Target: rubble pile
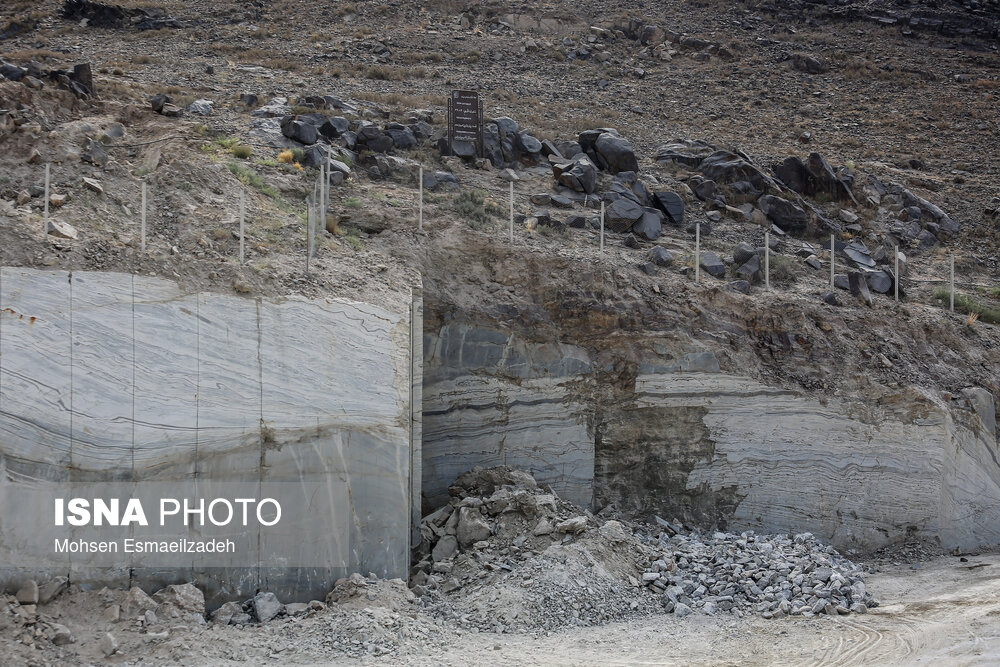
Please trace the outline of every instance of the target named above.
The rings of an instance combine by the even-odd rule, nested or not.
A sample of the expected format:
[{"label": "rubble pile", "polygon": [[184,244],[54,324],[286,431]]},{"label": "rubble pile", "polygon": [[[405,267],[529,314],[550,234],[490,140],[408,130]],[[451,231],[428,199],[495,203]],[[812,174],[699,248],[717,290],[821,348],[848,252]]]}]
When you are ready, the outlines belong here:
[{"label": "rubble pile", "polygon": [[793,537],[757,535],[750,531],[739,534],[716,532],[710,537],[680,534],[664,521],[665,531],[653,542],[663,553],[642,576],[644,585],[661,595],[666,611],[683,616],[698,610],[708,614],[729,611],[739,616],[757,611],[767,619],[783,615],[804,616],[864,613],[879,604],[866,590],[863,570],[831,547],[822,545],[809,533],[798,534]]},{"label": "rubble pile", "polygon": [[411,590],[422,597],[421,603],[437,616],[464,628],[500,633],[543,631],[568,626],[591,626],[659,611],[658,597],[640,585],[639,577],[654,553],[618,521],[602,522],[592,515],[559,498],[548,488],[541,488],[529,474],[506,467],[473,470],[461,476],[451,488],[452,502],[427,516],[422,523],[423,543],[418,547],[410,582]]},{"label": "rubble pile", "polygon": [[863,569],[806,533],[791,536],[689,532],[657,518],[659,529],[598,517],[558,498],[549,488],[541,488],[529,474],[506,466],[465,472],[449,490],[452,501],[423,518],[421,544],[416,550],[409,586],[423,605],[440,618],[464,628],[495,633],[545,631],[562,627],[598,625],[665,610],[683,617],[695,611],[706,613],[761,614],[764,618],[862,613],[879,604],[866,589]]}]

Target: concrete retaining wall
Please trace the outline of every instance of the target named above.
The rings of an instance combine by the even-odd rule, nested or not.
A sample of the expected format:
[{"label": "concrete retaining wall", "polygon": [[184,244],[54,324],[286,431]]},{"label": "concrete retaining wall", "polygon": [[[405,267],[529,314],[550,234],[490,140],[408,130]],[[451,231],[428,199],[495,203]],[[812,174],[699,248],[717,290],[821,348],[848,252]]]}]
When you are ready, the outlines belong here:
[{"label": "concrete retaining wall", "polygon": [[[148,588],[192,579],[205,588],[210,601],[251,597],[257,589],[274,591],[283,601],[322,598],[337,577],[356,571],[387,577],[406,577],[415,489],[410,472],[419,469],[419,428],[413,431],[413,400],[419,416],[420,361],[411,351],[411,312],[393,313],[372,305],[331,299],[249,298],[211,293],[183,294],[174,282],[125,274],[2,268],[0,278],[0,584],[64,574],[81,585],[138,584]],[[53,498],[98,495],[102,488],[141,496],[165,488],[209,498],[234,494],[283,494],[283,518],[277,527],[230,530],[241,551],[230,559],[189,557],[184,563],[162,558],[52,554],[52,538],[67,534],[53,525]],[[120,537],[125,527],[75,528],[74,536]]]}]

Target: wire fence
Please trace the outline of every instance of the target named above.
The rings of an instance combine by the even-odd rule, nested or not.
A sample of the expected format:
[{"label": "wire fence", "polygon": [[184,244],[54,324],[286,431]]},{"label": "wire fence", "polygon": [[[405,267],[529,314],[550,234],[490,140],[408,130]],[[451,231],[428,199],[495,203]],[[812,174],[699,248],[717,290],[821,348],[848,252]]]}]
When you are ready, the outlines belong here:
[{"label": "wire fence", "polygon": [[[955,312],[958,288],[975,290],[987,294],[997,290],[997,286],[973,281],[957,279],[955,270],[956,256],[954,252],[948,257],[947,278],[927,277],[931,272],[925,264],[923,274],[918,277],[910,277],[905,256],[898,245],[894,246],[887,262],[883,261],[880,267],[873,262],[868,267],[854,266],[848,257],[838,257],[838,240],[832,233],[828,244],[816,249],[829,264],[829,288],[832,292],[844,284],[836,279],[838,275],[886,272],[892,281],[889,290],[876,290],[897,302],[905,298],[907,285],[945,285],[949,312]],[[332,152],[327,152],[325,161],[319,165],[309,193],[305,199],[305,273],[310,275],[316,251],[317,232],[328,230],[331,178],[334,169]],[[516,179],[511,179],[505,189],[479,184],[474,188],[500,201],[507,200],[506,243],[514,245],[517,211],[544,206],[532,200],[538,193],[517,191]],[[764,290],[771,290],[773,279],[772,252],[778,250],[795,253],[799,250],[777,230],[778,238],[772,237],[771,231],[765,230],[762,252],[763,268],[751,278],[763,284]],[[596,214],[597,247],[603,253],[606,249],[606,202],[599,196],[585,194],[580,202],[586,210]],[[703,284],[704,255],[702,249],[702,227],[700,221],[693,224],[694,248],[686,251],[693,254],[693,280],[696,285]],[[246,244],[247,214],[246,190],[241,190],[236,215],[238,221],[239,265],[246,263]],[[418,230],[424,233],[426,224],[425,168],[420,164],[416,176],[417,196],[415,222]],[[144,179],[141,184],[141,198],[139,210],[140,235],[139,246],[144,254],[147,250],[147,216],[149,197],[148,184]],[[52,169],[50,164],[45,164],[43,213],[45,233],[51,229],[50,204]],[[854,294],[861,289],[856,277],[846,288]],[[868,291],[867,279],[863,290]]]}]

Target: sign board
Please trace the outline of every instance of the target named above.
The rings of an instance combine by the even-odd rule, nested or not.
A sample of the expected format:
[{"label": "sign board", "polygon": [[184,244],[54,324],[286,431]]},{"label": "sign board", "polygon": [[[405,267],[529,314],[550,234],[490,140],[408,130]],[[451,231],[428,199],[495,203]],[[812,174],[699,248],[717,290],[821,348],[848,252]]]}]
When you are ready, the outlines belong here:
[{"label": "sign board", "polygon": [[475,145],[477,156],[482,154],[483,124],[482,105],[477,91],[453,90],[448,102],[449,138],[452,145],[456,142],[467,142]]}]

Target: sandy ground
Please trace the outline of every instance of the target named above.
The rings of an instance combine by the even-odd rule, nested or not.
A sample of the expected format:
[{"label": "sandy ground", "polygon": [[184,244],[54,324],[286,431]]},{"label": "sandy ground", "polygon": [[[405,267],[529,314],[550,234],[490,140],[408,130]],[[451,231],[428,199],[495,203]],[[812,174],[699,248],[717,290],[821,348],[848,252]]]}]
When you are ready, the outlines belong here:
[{"label": "sandy ground", "polygon": [[665,616],[595,628],[569,630],[537,639],[523,636],[467,635],[434,653],[407,655],[371,664],[462,665],[478,663],[533,665],[779,665],[874,665],[901,664],[994,665],[1000,663],[1000,554],[995,553],[961,562],[954,556],[943,557],[921,564],[917,570],[908,565],[890,567],[869,577],[869,587],[882,602],[882,606],[863,616],[776,619],[694,616],[683,619]]}]

